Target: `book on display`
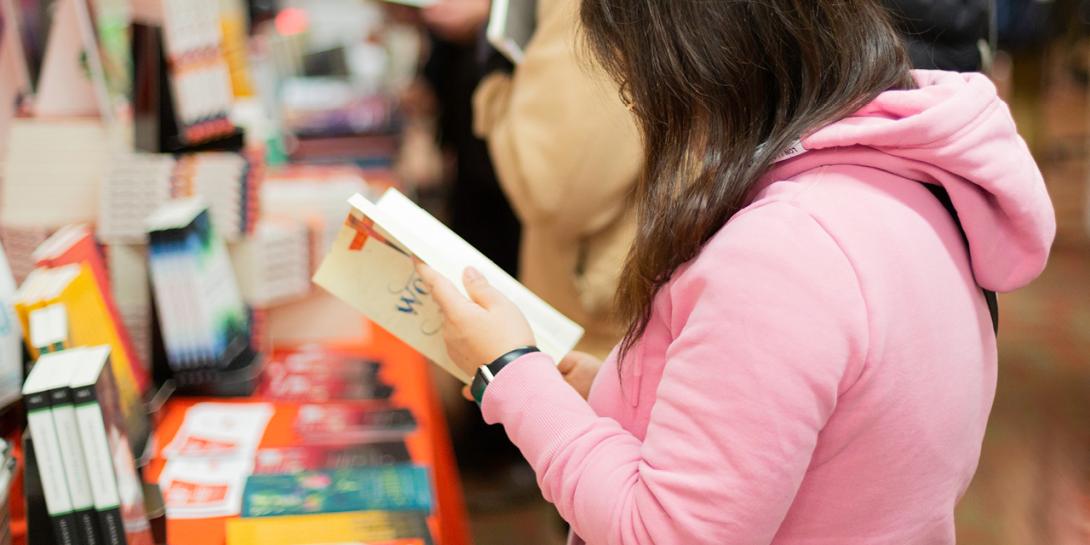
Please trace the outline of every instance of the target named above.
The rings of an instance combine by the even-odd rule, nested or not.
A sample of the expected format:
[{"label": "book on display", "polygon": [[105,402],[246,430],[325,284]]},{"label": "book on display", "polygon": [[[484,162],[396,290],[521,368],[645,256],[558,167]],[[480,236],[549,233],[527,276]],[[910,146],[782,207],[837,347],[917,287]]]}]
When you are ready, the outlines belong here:
[{"label": "book on display", "polygon": [[54,363],[51,359],[63,353],[48,355],[39,360],[27,377],[22,393],[27,413],[28,431],[34,443],[34,457],[37,476],[41,483],[46,509],[49,516],[54,542],[60,545],[85,545],[77,515],[83,509],[73,500],[67,480],[59,435],[53,416],[54,397],[63,392],[66,396],[71,370],[65,362]]},{"label": "book on display", "polygon": [[150,527],[145,511],[141,482],[136,470],[135,458],[127,437],[118,401],[118,393],[110,364],[110,346],[69,349],[79,363],[70,376],[69,383],[82,452],[89,475],[93,501],[103,542],[108,545],[153,545]]},{"label": "book on display", "polygon": [[243,303],[225,245],[213,227],[208,209],[199,198],[173,200],[158,209],[146,222],[150,236],[149,259],[154,297],[170,366],[175,370],[218,369],[226,366],[249,346],[247,310]]},{"label": "book on display", "polygon": [[24,337],[33,358],[40,354],[31,335],[30,316],[33,311],[54,305],[62,305],[67,315],[69,345],[73,347],[107,345],[111,347],[111,366],[118,388],[121,406],[129,439],[140,449],[145,443],[149,433],[149,422],[144,408],[142,390],[123,344],[121,331],[123,326],[114,320],[101,290],[89,265],[85,263],[66,265],[51,269],[38,268],[33,271],[20,288],[16,298],[15,309],[24,330]]}]

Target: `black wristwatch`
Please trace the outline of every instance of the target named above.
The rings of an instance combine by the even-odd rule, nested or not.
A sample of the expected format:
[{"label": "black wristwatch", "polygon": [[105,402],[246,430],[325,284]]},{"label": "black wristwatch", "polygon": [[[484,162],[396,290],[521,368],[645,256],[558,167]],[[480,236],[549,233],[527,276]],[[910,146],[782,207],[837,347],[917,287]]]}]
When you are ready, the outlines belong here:
[{"label": "black wristwatch", "polygon": [[482,403],[485,390],[499,372],[507,365],[521,357],[528,354],[541,351],[535,346],[527,346],[511,350],[490,363],[479,367],[471,384],[471,392],[478,405]]}]

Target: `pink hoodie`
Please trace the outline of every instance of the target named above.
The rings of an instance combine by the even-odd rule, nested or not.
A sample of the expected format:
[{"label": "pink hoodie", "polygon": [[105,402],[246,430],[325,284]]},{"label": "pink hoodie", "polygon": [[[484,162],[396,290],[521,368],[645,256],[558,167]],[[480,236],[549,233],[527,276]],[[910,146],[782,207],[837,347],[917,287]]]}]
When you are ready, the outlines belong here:
[{"label": "pink hoodie", "polygon": [[[504,370],[486,392],[482,412],[489,423],[501,423],[535,469],[542,491],[587,543],[596,545],[791,544],[954,544],[954,508],[976,469],[996,381],[996,342],[980,286],[1004,292],[1025,285],[1043,270],[1055,231],[1054,214],[1040,173],[991,83],[984,76],[916,71],[919,90],[885,92],[866,108],[803,139],[807,153],[780,163],[762,180],[753,202],[729,221],[694,260],[682,267],[656,297],[649,327],[618,371],[614,356],[600,370],[588,405],[566,384],[547,355],[529,355]],[[971,259],[956,225],[923,183],[942,184],[949,191],[969,238]]]}]

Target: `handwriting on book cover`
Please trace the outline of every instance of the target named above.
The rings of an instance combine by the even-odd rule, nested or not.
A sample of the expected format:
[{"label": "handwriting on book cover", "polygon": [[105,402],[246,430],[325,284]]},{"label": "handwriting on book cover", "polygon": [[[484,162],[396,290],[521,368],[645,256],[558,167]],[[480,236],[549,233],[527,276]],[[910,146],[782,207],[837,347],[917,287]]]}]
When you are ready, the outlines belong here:
[{"label": "handwriting on book cover", "polygon": [[[390,292],[396,296],[394,305],[397,312],[414,316],[421,316],[420,309],[427,304],[434,304],[422,278],[416,273],[415,268],[403,284],[395,284],[390,287]],[[441,330],[442,324],[442,317],[433,315],[424,318],[420,323],[420,332],[426,336],[433,336]]]}]

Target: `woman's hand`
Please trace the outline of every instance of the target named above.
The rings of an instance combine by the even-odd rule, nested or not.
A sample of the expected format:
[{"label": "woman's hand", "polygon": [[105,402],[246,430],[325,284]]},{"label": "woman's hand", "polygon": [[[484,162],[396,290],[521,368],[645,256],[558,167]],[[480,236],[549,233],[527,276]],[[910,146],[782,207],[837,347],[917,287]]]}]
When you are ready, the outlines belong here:
[{"label": "woman's hand", "polygon": [[588,398],[591,386],[602,364],[601,360],[587,353],[573,351],[563,358],[558,365],[558,369],[562,374],[564,378],[584,399]]},{"label": "woman's hand", "polygon": [[520,310],[508,299],[492,286],[477,270],[470,267],[464,271],[463,282],[470,299],[463,296],[450,281],[424,264],[417,264],[417,271],[427,285],[444,318],[443,330],[448,356],[462,370],[472,376],[480,366],[485,365],[514,349],[534,345],[535,341],[531,328]]}]

